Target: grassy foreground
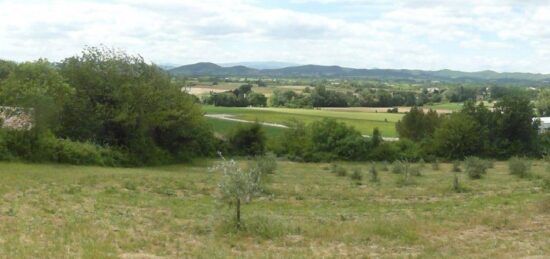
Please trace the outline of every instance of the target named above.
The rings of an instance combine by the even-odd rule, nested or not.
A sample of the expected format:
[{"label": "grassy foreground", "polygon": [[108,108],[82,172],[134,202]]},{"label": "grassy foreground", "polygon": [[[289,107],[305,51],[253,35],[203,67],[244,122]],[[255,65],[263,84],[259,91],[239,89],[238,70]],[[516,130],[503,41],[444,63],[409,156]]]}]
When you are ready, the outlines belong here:
[{"label": "grassy foreground", "polygon": [[[482,180],[469,180],[461,173],[460,182],[468,191],[459,194],[451,191],[452,176],[449,164],[442,164],[440,171],[433,171],[428,164],[412,186],[399,187],[396,183],[400,175],[380,171],[380,184],[363,180],[363,185],[356,185],[347,177],[339,177],[326,170],[328,164],[303,164],[282,162],[267,187],[266,194],[243,207],[244,230],[237,231],[228,223],[229,209],[215,200],[219,174],[207,170],[210,161],[194,165],[131,169],[1,163],[0,256],[7,258],[122,258],[190,257],[211,258],[229,257],[275,258],[328,257],[510,257],[550,255],[550,200],[541,178],[522,179],[509,175],[506,163],[499,162]],[[550,176],[541,162],[536,162],[534,169],[536,175],[545,178]],[[361,167],[366,174],[369,164],[344,164],[348,168]]]}]

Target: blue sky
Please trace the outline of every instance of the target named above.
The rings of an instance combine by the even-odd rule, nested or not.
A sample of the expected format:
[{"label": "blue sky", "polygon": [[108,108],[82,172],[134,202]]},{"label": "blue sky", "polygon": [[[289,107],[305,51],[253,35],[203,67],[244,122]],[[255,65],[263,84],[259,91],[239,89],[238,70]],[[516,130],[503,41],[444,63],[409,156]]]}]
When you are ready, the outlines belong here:
[{"label": "blue sky", "polygon": [[467,71],[491,70],[550,73],[550,0],[292,0],[156,0],[118,0],[84,1],[50,0],[38,1],[0,1],[0,58],[18,61],[34,60],[41,57],[55,61],[79,53],[84,46],[104,45],[122,49],[132,54],[139,54],[148,60],[161,64],[186,64],[203,61],[222,63],[245,61],[281,61],[304,64],[336,65],[363,68],[451,69]]}]

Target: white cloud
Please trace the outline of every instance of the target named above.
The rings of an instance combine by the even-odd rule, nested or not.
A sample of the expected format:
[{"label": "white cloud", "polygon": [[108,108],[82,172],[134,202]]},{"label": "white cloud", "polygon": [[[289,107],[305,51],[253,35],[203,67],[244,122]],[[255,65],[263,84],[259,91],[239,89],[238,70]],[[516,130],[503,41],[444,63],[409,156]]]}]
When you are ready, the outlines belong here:
[{"label": "white cloud", "polygon": [[[124,49],[133,54],[139,54],[155,62],[183,64],[202,61],[229,62],[251,60],[278,60],[302,63],[335,64],[356,67],[400,68],[482,70],[550,72],[550,5],[548,1],[490,0],[392,0],[291,0],[278,8],[267,8],[258,0],[228,0],[224,1],[164,0],[150,1],[140,0],[86,1],[0,1],[0,57],[20,61],[45,57],[56,60],[78,53],[84,46],[102,44]],[[311,11],[293,8],[294,4],[353,9],[355,13],[372,12],[372,6],[384,6],[378,13],[361,18],[331,15],[331,10]]]}]

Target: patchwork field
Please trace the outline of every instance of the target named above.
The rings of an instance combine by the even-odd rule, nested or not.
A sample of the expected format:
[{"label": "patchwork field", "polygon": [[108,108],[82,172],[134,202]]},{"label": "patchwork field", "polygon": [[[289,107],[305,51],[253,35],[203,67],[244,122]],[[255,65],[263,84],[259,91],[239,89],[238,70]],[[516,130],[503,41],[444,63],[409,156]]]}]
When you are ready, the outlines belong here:
[{"label": "patchwork field", "polygon": [[40,164],[1,163],[0,254],[7,258],[179,258],[183,257],[216,258],[228,257],[243,258],[364,257],[489,258],[550,257],[550,209],[549,184],[542,181],[550,177],[542,162],[534,162],[535,178],[521,179],[509,174],[506,163],[498,162],[482,180],[470,180],[461,173],[460,182],[466,190],[460,194],[451,191],[452,175],[449,164],[441,164],[441,170],[435,171],[428,165],[421,170],[422,176],[414,177],[412,185],[400,186],[401,175],[379,170],[380,183],[368,182],[366,173],[371,164],[364,163],[341,164],[349,169],[361,168],[366,175],[360,186],[347,177],[340,177],[327,170],[329,164],[305,164],[281,162],[261,196],[243,207],[244,227],[238,232],[229,222],[231,209],[217,201],[217,184],[221,174],[207,170],[213,161],[203,161],[195,164],[133,169],[67,166]]},{"label": "patchwork field", "polygon": [[[203,106],[203,110],[208,114],[225,114],[232,115],[236,118],[251,121],[267,122],[286,125],[292,119],[296,119],[303,122],[308,123],[325,118],[333,118],[352,126],[359,130],[362,134],[371,135],[374,128],[378,127],[384,137],[396,137],[395,123],[400,120],[403,114],[382,113],[347,110],[302,109],[278,108],[247,108],[225,107]],[[215,125],[215,130],[222,129],[222,126]],[[221,120],[219,119],[209,119],[212,120]]]}]

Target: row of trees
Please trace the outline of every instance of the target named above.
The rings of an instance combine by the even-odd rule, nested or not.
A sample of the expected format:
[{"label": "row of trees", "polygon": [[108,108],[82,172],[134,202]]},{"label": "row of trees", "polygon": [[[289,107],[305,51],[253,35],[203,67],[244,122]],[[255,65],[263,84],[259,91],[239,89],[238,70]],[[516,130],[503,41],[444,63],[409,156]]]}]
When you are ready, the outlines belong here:
[{"label": "row of trees", "polygon": [[461,111],[447,116],[440,116],[431,110],[426,113],[415,106],[396,126],[400,138],[409,139],[418,143],[427,154],[431,154],[450,159],[461,159],[468,156],[478,156],[485,157],[506,158],[516,155],[525,155],[538,156],[544,152],[544,139],[549,136],[538,134],[539,121],[532,119],[535,117],[534,108],[528,97],[524,96],[506,97],[497,103],[491,111],[481,103],[477,105],[473,101],[466,102]]},{"label": "row of trees", "polygon": [[252,91],[252,85],[248,84],[244,84],[237,88],[237,89],[220,93],[212,93],[208,96],[203,99],[203,103],[217,106],[234,107],[248,107],[246,106],[265,107],[267,104],[267,97],[263,94]]}]

